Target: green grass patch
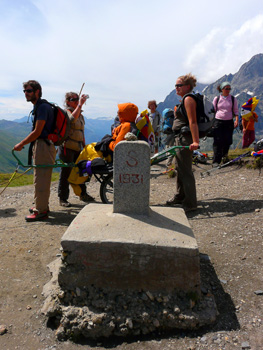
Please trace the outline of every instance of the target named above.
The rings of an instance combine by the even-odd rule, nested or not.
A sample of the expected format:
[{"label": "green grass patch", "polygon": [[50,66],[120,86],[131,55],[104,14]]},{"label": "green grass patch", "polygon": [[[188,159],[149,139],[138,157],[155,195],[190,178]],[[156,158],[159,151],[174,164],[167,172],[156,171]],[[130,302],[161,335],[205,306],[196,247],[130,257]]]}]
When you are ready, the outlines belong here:
[{"label": "green grass patch", "polygon": [[[33,174],[16,173],[11,182],[8,186],[11,187],[17,187],[21,186],[32,185],[33,183]],[[13,174],[3,173],[1,173],[0,176],[0,187],[5,187],[8,183],[8,182],[11,178]],[[57,181],[59,178],[59,173],[57,172],[53,172],[52,175],[52,181]]]}]

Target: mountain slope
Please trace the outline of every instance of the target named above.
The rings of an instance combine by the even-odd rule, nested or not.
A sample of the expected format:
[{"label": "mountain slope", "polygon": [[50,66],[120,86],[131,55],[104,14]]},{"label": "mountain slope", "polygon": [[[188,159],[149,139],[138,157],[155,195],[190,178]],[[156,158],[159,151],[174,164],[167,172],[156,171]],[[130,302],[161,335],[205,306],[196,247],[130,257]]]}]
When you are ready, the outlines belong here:
[{"label": "mountain slope", "polygon": [[[17,163],[11,152],[15,144],[19,142],[29,134],[31,130],[32,126],[31,122],[23,122],[24,118],[14,121],[0,120],[0,145],[1,149],[0,158],[0,173],[10,173],[14,171]],[[113,120],[108,118],[90,119],[85,118],[85,138],[86,144],[99,141],[106,134],[110,134]],[[27,152],[28,146],[26,146],[24,150],[23,150],[17,154],[19,158],[23,164],[27,164]]]},{"label": "mountain slope", "polygon": [[[164,101],[159,103],[157,109],[161,114],[165,108],[169,108],[173,109],[175,105],[179,104],[179,100],[182,99],[176,94],[176,90],[175,89],[170,92],[170,93],[165,99]],[[197,85],[195,89],[196,92],[200,92],[200,94],[207,85],[205,84],[197,83]]]},{"label": "mountain slope", "polygon": [[[213,83],[208,85],[201,84],[197,84],[195,91],[202,91],[212,101],[216,95],[220,95],[216,87],[226,80],[231,83],[232,90],[230,94],[236,96],[240,110],[243,103],[244,103],[251,97],[256,96],[260,100],[255,111],[259,116],[259,122],[254,124],[258,136],[263,134],[263,54],[257,54],[241,66],[237,73],[223,76]],[[159,112],[162,112],[164,108],[173,108],[179,101],[179,100],[174,89],[158,107]]]},{"label": "mountain slope", "polygon": [[[14,172],[17,162],[13,156],[11,152],[14,146],[30,133],[31,127],[28,123],[20,123],[12,122],[4,120],[0,120],[0,150],[1,148],[0,157],[0,173],[5,173]],[[19,155],[19,159],[21,159],[22,163],[27,164],[27,146]]]}]

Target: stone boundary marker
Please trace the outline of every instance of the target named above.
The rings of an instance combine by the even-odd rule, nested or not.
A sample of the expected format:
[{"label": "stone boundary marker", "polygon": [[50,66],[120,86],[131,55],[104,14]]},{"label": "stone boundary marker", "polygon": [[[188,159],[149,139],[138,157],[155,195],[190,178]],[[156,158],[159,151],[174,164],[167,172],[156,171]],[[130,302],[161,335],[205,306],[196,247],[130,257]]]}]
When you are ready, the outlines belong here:
[{"label": "stone boundary marker", "polygon": [[174,208],[158,207],[151,208],[150,215],[129,215],[112,213],[112,206],[93,203],[83,208],[62,237],[61,244],[65,254],[64,263],[59,274],[59,284],[65,289],[74,290],[78,288],[82,289],[86,286],[92,285],[102,288],[125,290],[145,290],[170,292],[174,290],[183,290],[200,294],[200,278],[199,255],[197,243],[183,210]]},{"label": "stone boundary marker", "polygon": [[162,206],[149,207],[150,175],[150,149],[147,143],[140,141],[131,142],[126,141],[118,143],[114,152],[114,205],[94,203],[85,206],[72,222],[61,239],[62,257],[58,264],[52,280],[45,289],[44,294],[47,298],[42,312],[58,320],[57,337],[61,340],[82,335],[89,338],[109,337],[111,335],[123,336],[145,334],[160,330],[170,330],[175,328],[194,329],[215,321],[217,310],[212,296],[202,297],[201,288],[199,251],[196,240],[183,209]]},{"label": "stone boundary marker", "polygon": [[150,147],[145,141],[136,141],[132,142],[126,141],[122,141],[116,145],[114,152],[114,190],[113,213],[120,213],[149,215],[150,178]]}]

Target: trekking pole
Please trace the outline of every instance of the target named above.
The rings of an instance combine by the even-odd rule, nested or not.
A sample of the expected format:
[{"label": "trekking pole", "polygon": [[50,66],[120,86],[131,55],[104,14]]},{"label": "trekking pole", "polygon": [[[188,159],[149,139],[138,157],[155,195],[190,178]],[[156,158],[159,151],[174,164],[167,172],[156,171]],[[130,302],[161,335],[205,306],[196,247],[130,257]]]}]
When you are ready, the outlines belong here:
[{"label": "trekking pole", "polygon": [[242,138],[241,138],[237,145],[235,149],[235,152],[237,150],[242,140]]},{"label": "trekking pole", "polygon": [[201,177],[204,177],[206,175],[210,175],[210,173],[215,171],[216,170],[224,168],[224,167],[233,163],[239,160],[244,157],[249,156],[251,155],[251,151],[249,151],[239,156],[234,159],[233,159],[226,163],[218,166],[218,167],[213,168],[207,171],[203,172],[200,173]]},{"label": "trekking pole", "polygon": [[86,83],[83,83],[79,93],[79,99],[81,95],[81,93],[82,91],[85,84]]}]

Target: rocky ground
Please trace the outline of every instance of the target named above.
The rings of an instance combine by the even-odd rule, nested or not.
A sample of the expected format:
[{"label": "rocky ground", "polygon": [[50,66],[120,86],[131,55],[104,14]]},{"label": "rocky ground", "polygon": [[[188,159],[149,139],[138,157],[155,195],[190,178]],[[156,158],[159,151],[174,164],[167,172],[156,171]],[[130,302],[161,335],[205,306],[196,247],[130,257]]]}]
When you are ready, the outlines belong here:
[{"label": "rocky ground", "polygon": [[[263,175],[257,170],[249,170],[244,167],[232,166],[215,172],[201,179],[200,172],[211,168],[211,165],[200,165],[200,167],[194,166],[197,186],[199,204],[197,212],[187,215],[199,245],[201,261],[201,270],[203,287],[212,290],[217,304],[219,314],[216,324],[194,332],[181,331],[164,334],[155,333],[151,336],[128,339],[109,339],[98,341],[84,340],[77,344],[70,341],[60,342],[55,338],[55,331],[40,312],[44,300],[42,294],[43,285],[50,280],[50,273],[46,266],[60,255],[60,239],[70,223],[85,204],[72,195],[70,199],[73,205],[70,209],[59,207],[56,193],[57,183],[52,184],[50,208],[51,212],[49,219],[43,222],[26,223],[24,217],[32,203],[33,186],[6,189],[1,196],[0,209],[0,252],[0,349],[7,350],[21,349],[26,350],[43,350],[54,349],[58,350],[93,349],[140,350],[144,349],[159,350],[177,349],[184,350],[197,350],[202,349],[223,350],[242,349],[263,350],[263,245],[262,241],[263,231],[263,194],[262,185]],[[151,205],[165,205],[166,200],[173,194],[174,180],[166,175],[161,175],[151,180]],[[99,183],[93,180],[89,185],[89,192],[99,202]]]}]

